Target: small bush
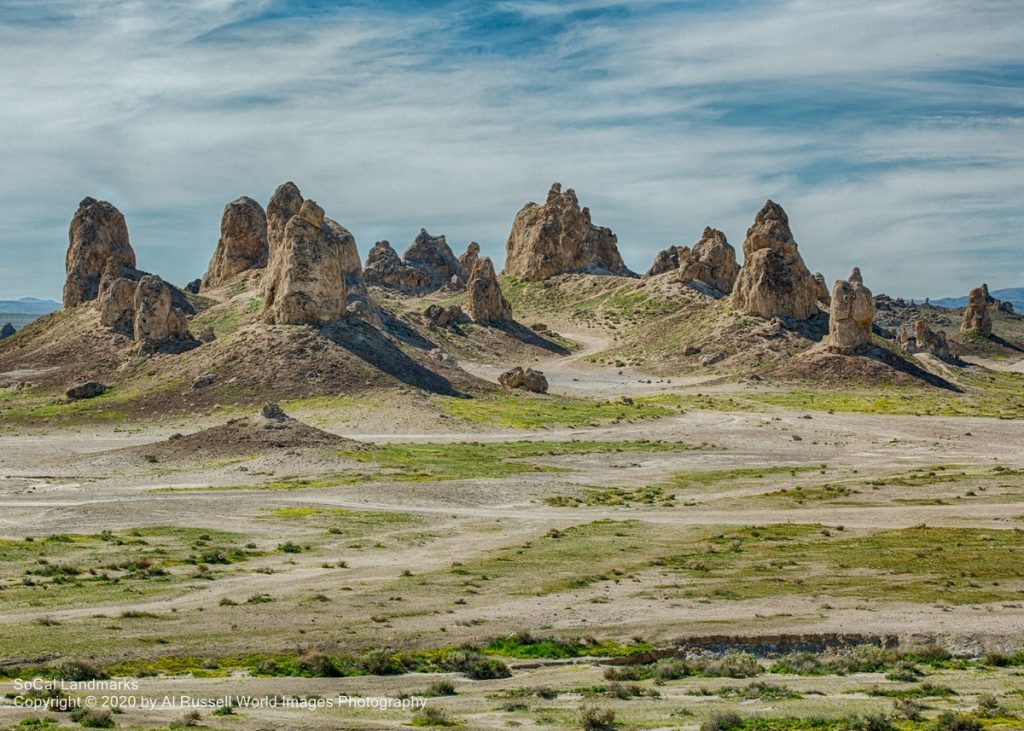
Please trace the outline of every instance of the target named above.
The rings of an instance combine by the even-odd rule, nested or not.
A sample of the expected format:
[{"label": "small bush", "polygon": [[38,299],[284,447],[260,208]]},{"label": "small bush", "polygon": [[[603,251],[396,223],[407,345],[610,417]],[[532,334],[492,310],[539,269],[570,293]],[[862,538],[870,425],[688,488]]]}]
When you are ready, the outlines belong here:
[{"label": "small bush", "polygon": [[421,695],[428,697],[433,697],[452,696],[457,694],[454,684],[448,680],[440,680],[432,683]]},{"label": "small bush", "polygon": [[882,713],[869,713],[862,716],[858,715],[852,716],[848,721],[848,728],[852,731],[893,731],[893,726],[889,717]]},{"label": "small bush", "polygon": [[78,708],[71,712],[70,716],[72,721],[79,723],[82,727],[89,728],[111,728],[116,726],[109,710],[105,708]]},{"label": "small bush", "polygon": [[700,731],[728,731],[735,729],[741,728],[743,724],[742,719],[736,712],[726,712],[716,713],[704,720],[701,724]]},{"label": "small bush", "polygon": [[933,731],[981,731],[981,724],[977,719],[972,716],[964,714],[955,714],[949,711],[945,711],[937,717],[932,726]]},{"label": "small bush", "polygon": [[584,731],[610,731],[616,728],[615,720],[616,716],[615,712],[610,709],[602,709],[592,706],[581,706],[578,715],[578,720],[581,727]]},{"label": "small bush", "polygon": [[450,727],[459,725],[454,720],[450,719],[442,709],[431,706],[427,706],[412,716],[411,725],[418,727]]},{"label": "small bush", "polygon": [[195,710],[184,713],[178,722],[178,725],[182,727],[193,727],[198,726],[201,719],[201,714]]},{"label": "small bush", "polygon": [[93,664],[82,660],[65,660],[56,666],[54,674],[57,679],[76,682],[105,679],[109,676]]},{"label": "small bush", "polygon": [[991,693],[983,693],[978,696],[976,713],[981,716],[986,717],[998,717],[1007,715],[1007,709],[1001,705],[995,695]]},{"label": "small bush", "polygon": [[920,720],[923,709],[923,705],[913,699],[905,698],[893,700],[893,706],[894,712],[908,720],[915,721]]}]

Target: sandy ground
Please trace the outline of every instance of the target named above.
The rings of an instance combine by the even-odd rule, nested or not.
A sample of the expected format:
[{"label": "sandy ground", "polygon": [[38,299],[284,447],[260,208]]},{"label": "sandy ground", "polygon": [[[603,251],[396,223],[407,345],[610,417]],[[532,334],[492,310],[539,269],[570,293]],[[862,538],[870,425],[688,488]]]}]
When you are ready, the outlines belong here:
[{"label": "sandy ground", "polygon": [[[854,485],[943,464],[984,471],[996,465],[1024,470],[1024,423],[974,418],[894,417],[848,414],[688,412],[674,417],[576,429],[512,430],[439,419],[426,400],[407,399],[365,411],[318,416],[316,426],[357,441],[426,443],[648,439],[705,446],[688,451],[547,456],[529,460],[561,471],[522,473],[503,478],[405,482],[382,477],[331,487],[291,490],[251,489],[273,479],[315,478],[361,468],[326,450],[289,449],[224,460],[147,463],[140,447],[217,421],[152,427],[63,430],[0,436],[0,539],[172,526],[237,532],[266,553],[240,568],[226,568],[216,581],[185,580],[150,596],[105,598],[77,603],[16,601],[1,591],[0,663],[65,656],[137,658],[160,637],[157,652],[228,654],[305,647],[429,646],[481,640],[515,630],[625,638],[636,635],[664,642],[708,634],[854,633],[899,635],[906,641],[941,641],[968,651],[1012,645],[1024,628],[1022,602],[1002,600],[980,604],[911,603],[844,596],[799,595],[713,602],[674,595],[670,572],[647,566],[618,579],[545,594],[489,588],[486,579],[461,603],[402,582],[402,572],[427,576],[538,540],[548,532],[602,520],[637,521],[650,536],[711,526],[822,524],[856,534],[922,525],[1003,530],[1024,528],[1024,494],[1019,477],[970,499],[959,499],[965,489],[984,485],[965,476],[961,484],[862,492],[850,500],[788,505],[763,499],[778,488],[831,482]],[[433,677],[331,679],[143,679],[141,694],[293,693],[391,695],[423,688]],[[592,332],[570,334],[585,346],[571,357],[541,361],[553,392],[602,397],[697,389],[701,379],[656,379],[637,372],[594,367],[584,359],[608,344]],[[684,491],[674,505],[552,507],[546,499],[598,489],[644,487],[682,472],[819,466],[828,474],[779,472],[761,480],[727,480]],[[445,706],[459,717],[471,717],[468,728],[505,728],[508,720],[487,696],[523,683],[577,686],[601,681],[601,669],[593,664],[540,663],[517,671],[511,680],[473,683],[456,677],[461,694]],[[217,720],[230,728],[392,728],[408,722],[408,711],[313,712],[265,709]],[[306,522],[270,519],[271,511],[288,507],[355,511],[359,514],[407,516],[408,524],[375,526],[365,533],[333,536]],[[170,712],[131,710],[119,724],[167,724]],[[694,682],[662,690],[681,702],[702,704]],[[128,611],[153,614],[121,631],[108,623]],[[277,603],[225,607],[224,600],[271,594]],[[286,557],[273,551],[283,541],[310,542],[312,549]],[[549,727],[532,711],[515,717],[521,728]],[[497,369],[467,362],[467,370],[493,380]],[[54,622],[58,640],[39,636],[42,620]],[[573,724],[560,705],[549,712],[559,725]],[[0,722],[25,716],[20,710],[0,707]],[[311,607],[308,597],[318,593],[331,599],[324,607]],[[324,565],[343,556],[349,568],[339,572]],[[394,594],[405,594],[401,612],[395,610]]]}]

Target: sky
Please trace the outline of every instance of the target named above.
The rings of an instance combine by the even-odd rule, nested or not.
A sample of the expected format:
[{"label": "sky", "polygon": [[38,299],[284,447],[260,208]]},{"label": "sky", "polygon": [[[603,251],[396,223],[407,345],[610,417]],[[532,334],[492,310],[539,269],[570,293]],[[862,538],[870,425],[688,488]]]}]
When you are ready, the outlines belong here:
[{"label": "sky", "polygon": [[0,297],[60,297],[69,220],[83,196],[110,200],[125,214],[140,267],[179,285],[202,275],[217,242],[222,206],[242,194],[265,203],[277,185],[289,179],[355,235],[363,257],[375,241],[387,238],[401,253],[422,228],[445,235],[457,255],[474,239],[500,266],[513,216],[526,201],[543,201],[553,180],[575,189],[596,223],[613,229],[627,265],[641,273],[664,246],[694,244],[706,224],[723,230],[738,251],[756,212],[769,197],[783,205],[807,265],[831,281],[858,265],[872,291],[912,297],[962,295],[984,280],[994,289],[1024,285],[1024,5],[1018,0],[764,0],[563,0],[389,0],[1,0],[0,16]]}]

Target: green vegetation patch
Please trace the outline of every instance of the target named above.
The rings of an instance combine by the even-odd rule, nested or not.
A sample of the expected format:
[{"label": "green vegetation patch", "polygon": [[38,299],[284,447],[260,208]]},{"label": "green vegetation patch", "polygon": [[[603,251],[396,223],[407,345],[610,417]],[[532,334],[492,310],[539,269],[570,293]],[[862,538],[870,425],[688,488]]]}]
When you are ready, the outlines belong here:
[{"label": "green vegetation patch", "polygon": [[561,426],[584,426],[618,422],[626,420],[660,418],[677,414],[678,397],[667,395],[639,397],[629,400],[604,401],[562,396],[534,397],[516,394],[496,393],[471,399],[448,397],[438,397],[443,409],[451,416],[471,422],[496,424],[521,429],[533,429]]},{"label": "green vegetation patch", "polygon": [[485,654],[526,659],[559,659],[581,657],[619,657],[635,655],[650,652],[653,648],[649,643],[641,642],[623,644],[613,640],[581,639],[561,639],[536,637],[527,632],[521,632],[504,637],[495,638],[481,649]]}]

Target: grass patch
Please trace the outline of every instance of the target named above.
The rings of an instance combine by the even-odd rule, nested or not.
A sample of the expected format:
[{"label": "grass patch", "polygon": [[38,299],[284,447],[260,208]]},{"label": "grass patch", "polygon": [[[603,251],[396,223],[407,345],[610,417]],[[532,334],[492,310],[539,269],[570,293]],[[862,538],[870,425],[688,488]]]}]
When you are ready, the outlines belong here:
[{"label": "grass patch", "polygon": [[497,393],[470,399],[438,397],[443,410],[453,417],[476,423],[498,424],[514,428],[525,429],[565,426],[584,426],[619,422],[627,420],[661,418],[677,414],[678,397],[672,396],[637,397],[630,401],[605,401],[559,396],[533,397],[504,393]]}]

